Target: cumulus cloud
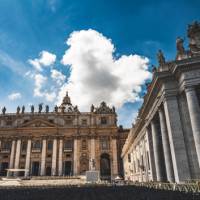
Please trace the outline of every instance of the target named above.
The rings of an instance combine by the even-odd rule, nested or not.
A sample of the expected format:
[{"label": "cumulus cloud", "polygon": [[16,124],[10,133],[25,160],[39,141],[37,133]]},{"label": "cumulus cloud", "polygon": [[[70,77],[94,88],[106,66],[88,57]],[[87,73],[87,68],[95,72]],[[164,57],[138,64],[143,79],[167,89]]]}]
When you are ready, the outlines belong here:
[{"label": "cumulus cloud", "polygon": [[51,53],[47,51],[41,51],[39,54],[39,58],[31,59],[28,60],[28,61],[36,70],[41,72],[43,69],[42,70],[43,66],[45,66],[43,67],[49,66],[54,64],[56,60],[56,55]]},{"label": "cumulus cloud", "polygon": [[22,96],[21,93],[17,92],[14,92],[8,95],[8,99],[12,101],[19,99],[21,99]]},{"label": "cumulus cloud", "polygon": [[47,89],[44,89],[45,84],[47,81],[48,80],[47,77],[41,74],[36,74],[34,77],[35,81],[34,96],[39,97],[44,97],[47,101],[52,102],[54,99],[55,101],[56,95],[57,94],[53,91],[50,91],[52,92],[45,90]]},{"label": "cumulus cloud", "polygon": [[144,82],[151,77],[151,73],[148,70],[148,58],[137,55],[123,55],[117,59],[113,55],[115,48],[110,39],[107,38],[95,30],[90,29],[88,30],[84,30],[73,32],[66,42],[69,47],[66,51],[62,59],[61,63],[71,67],[71,73],[67,83],[63,84],[60,90],[58,104],[60,102],[66,91],[68,91],[72,99],[73,103],[79,105],[81,109],[86,110],[92,104],[98,104],[102,101],[106,101],[109,105],[114,105],[119,109],[125,102],[134,102],[140,100],[139,94],[142,89],[141,87]]},{"label": "cumulus cloud", "polygon": [[59,71],[55,69],[52,69],[51,72],[51,78],[60,86],[63,84],[66,79],[66,76]]}]

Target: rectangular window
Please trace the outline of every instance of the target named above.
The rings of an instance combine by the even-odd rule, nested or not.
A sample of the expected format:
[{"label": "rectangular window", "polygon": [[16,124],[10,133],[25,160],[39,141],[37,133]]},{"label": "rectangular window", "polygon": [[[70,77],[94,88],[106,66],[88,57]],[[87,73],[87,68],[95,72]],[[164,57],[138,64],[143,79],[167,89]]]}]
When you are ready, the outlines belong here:
[{"label": "rectangular window", "polygon": [[105,117],[101,117],[101,123],[102,125],[106,125],[107,123],[107,118]]},{"label": "rectangular window", "polygon": [[10,141],[3,141],[2,144],[1,151],[4,151],[9,152],[11,150],[12,142]]},{"label": "rectangular window", "polygon": [[53,141],[51,140],[48,141],[47,149],[48,151],[52,151],[53,147]]},{"label": "rectangular window", "polygon": [[27,141],[22,141],[22,145],[21,150],[22,152],[26,152],[27,148]]},{"label": "rectangular window", "polygon": [[87,119],[82,119],[81,121],[81,125],[85,126],[86,124],[87,126]]},{"label": "rectangular window", "polygon": [[72,151],[72,149],[73,145],[72,140],[65,140],[64,143],[64,151]]}]

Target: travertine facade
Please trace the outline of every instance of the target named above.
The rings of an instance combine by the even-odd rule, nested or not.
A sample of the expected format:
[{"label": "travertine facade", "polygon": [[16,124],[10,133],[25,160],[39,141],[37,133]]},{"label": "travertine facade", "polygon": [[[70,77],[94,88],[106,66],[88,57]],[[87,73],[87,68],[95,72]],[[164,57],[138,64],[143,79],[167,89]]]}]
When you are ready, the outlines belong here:
[{"label": "travertine facade", "polygon": [[117,127],[117,116],[114,108],[109,108],[103,101],[100,106],[95,108],[92,104],[90,112],[79,112],[78,107],[72,105],[67,93],[60,107],[56,106],[54,112],[49,112],[48,105],[43,113],[42,110],[42,105],[39,105],[39,111],[35,113],[33,105],[30,112],[26,112],[23,106],[21,111],[18,106],[16,114],[7,114],[4,107],[0,119],[0,170],[1,176],[6,176],[6,169],[26,169],[25,174],[22,172],[15,172],[16,175],[35,176],[63,176],[82,175],[88,170],[99,170],[102,178],[113,178],[117,175],[123,173],[120,163],[120,156],[122,147],[122,143],[129,132]]},{"label": "travertine facade", "polygon": [[152,81],[147,87],[147,93],[144,98],[144,102],[138,116],[135,124],[129,134],[123,149],[122,155],[124,163],[125,178],[134,181],[157,181],[182,182],[195,179],[200,179],[200,24],[197,21],[188,27],[189,45],[190,49],[186,51],[183,46],[183,40],[177,37],[177,51],[176,60],[169,62],[165,62],[165,58],[160,50],[158,56],[159,67],[153,69],[153,77]]}]

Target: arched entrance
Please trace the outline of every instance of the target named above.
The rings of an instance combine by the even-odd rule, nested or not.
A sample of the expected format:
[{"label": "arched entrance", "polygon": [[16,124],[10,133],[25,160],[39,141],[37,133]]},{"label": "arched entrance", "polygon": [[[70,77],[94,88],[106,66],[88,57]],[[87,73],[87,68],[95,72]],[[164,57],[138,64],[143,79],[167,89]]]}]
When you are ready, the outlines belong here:
[{"label": "arched entrance", "polygon": [[110,180],[111,176],[110,160],[110,158],[109,154],[105,153],[103,153],[100,158],[100,171],[101,179],[103,179]]}]

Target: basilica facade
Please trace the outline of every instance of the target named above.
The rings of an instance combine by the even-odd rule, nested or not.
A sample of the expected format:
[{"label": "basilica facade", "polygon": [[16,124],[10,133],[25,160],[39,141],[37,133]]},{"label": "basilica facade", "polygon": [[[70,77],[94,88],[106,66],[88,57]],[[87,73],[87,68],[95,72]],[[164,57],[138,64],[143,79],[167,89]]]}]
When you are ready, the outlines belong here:
[{"label": "basilica facade", "polygon": [[6,113],[6,108],[4,107],[0,116],[0,176],[6,176],[8,168],[15,175],[20,176],[75,176],[84,175],[87,170],[96,170],[100,172],[100,177],[108,179],[113,178],[118,175],[123,175],[123,169],[120,156],[122,147],[125,141],[128,131],[117,127],[117,116],[114,108],[108,107],[104,101],[97,107],[91,106],[90,112],[80,112],[77,106],[73,106],[67,93],[61,105],[55,107],[52,113],[47,105],[43,112],[43,106],[39,105],[38,111],[36,113],[34,106],[31,106],[31,112],[25,112],[25,107],[18,107],[16,113]]},{"label": "basilica facade", "polygon": [[185,182],[200,179],[200,23],[196,22],[188,26],[187,34],[189,41],[189,50],[185,49],[183,44],[184,40],[178,36],[176,42],[177,54],[175,59],[167,63],[161,49],[157,54],[159,66],[153,68],[153,77],[151,83],[147,84],[147,92],[144,97],[144,101],[137,118],[131,129],[123,149],[122,154],[126,180],[146,182],[152,181],[165,182]]}]

